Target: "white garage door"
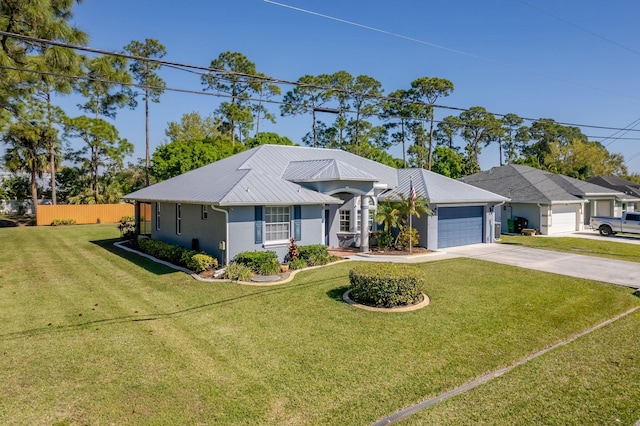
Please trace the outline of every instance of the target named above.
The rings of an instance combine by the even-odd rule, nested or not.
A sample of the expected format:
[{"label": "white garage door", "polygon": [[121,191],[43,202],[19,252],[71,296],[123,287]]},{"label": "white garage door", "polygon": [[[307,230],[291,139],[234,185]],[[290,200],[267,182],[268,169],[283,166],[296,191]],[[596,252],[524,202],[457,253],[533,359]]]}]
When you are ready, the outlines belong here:
[{"label": "white garage door", "polygon": [[576,231],[576,205],[570,205],[552,205],[552,220],[551,233],[555,234],[559,233]]}]

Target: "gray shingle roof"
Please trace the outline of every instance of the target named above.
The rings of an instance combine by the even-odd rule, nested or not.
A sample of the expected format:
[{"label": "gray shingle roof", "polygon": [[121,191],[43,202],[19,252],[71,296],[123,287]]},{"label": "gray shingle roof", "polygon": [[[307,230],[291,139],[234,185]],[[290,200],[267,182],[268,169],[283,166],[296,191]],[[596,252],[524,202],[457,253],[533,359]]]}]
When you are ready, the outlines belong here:
[{"label": "gray shingle roof", "polygon": [[410,191],[410,182],[412,182],[417,195],[428,198],[431,204],[466,203],[475,203],[498,202],[508,201],[508,198],[444,176],[433,172],[422,169],[398,169],[399,183],[398,187],[391,191],[384,194],[384,199],[393,199],[398,197],[398,194],[402,194],[407,198]]},{"label": "gray shingle roof", "polygon": [[510,198],[513,203],[539,203],[543,204],[566,203],[577,203],[584,202],[584,198],[590,196],[610,196],[626,198],[622,193],[584,181],[526,166],[510,164],[493,168],[489,171],[481,172],[461,178],[461,181]]},{"label": "gray shingle roof", "polygon": [[586,180],[591,183],[613,189],[624,193],[632,197],[636,198],[640,198],[640,184],[624,179],[620,178],[616,176],[598,176]]}]

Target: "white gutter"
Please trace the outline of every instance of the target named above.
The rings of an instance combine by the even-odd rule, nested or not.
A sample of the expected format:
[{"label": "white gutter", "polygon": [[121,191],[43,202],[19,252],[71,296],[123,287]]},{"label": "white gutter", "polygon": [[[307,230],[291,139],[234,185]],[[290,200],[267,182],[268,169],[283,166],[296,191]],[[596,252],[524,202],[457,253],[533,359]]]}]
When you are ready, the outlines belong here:
[{"label": "white gutter", "polygon": [[226,248],[224,251],[225,253],[224,266],[227,266],[229,263],[229,224],[228,211],[226,210],[217,208],[213,205],[210,205],[211,209],[215,211],[222,212],[225,216],[225,240]]}]

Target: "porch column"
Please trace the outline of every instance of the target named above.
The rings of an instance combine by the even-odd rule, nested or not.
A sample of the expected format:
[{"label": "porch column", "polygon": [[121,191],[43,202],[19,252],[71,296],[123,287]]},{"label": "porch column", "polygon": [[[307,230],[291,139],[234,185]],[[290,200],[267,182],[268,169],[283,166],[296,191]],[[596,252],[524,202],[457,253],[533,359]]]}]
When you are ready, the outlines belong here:
[{"label": "porch column", "polygon": [[370,209],[369,201],[369,197],[366,195],[361,195],[361,231],[360,246],[361,252],[369,252],[369,207]]}]

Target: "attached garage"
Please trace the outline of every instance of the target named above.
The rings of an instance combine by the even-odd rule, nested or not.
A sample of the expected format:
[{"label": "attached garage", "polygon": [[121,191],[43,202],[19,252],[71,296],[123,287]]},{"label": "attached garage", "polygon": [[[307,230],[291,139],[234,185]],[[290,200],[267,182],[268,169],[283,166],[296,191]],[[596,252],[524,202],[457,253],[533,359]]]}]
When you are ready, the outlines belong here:
[{"label": "attached garage", "polygon": [[472,244],[483,243],[484,206],[464,206],[462,207],[438,207],[438,248],[442,248]]},{"label": "attached garage", "polygon": [[551,208],[552,219],[551,224],[551,228],[553,234],[559,233],[576,231],[577,221],[576,204],[569,204],[567,205],[552,205]]}]

